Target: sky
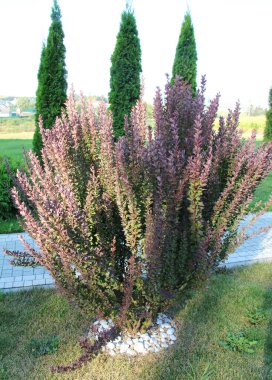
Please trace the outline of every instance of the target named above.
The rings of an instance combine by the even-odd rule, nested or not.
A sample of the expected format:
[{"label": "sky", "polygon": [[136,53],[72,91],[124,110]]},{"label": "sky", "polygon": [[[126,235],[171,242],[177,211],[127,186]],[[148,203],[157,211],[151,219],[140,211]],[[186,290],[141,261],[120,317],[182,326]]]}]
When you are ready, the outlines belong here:
[{"label": "sky", "polygon": [[[166,81],[166,73],[171,74],[176,47],[186,9],[190,10],[194,27],[198,56],[198,84],[202,75],[206,75],[207,83],[207,96],[209,100],[219,92],[221,96],[221,108],[233,107],[238,99],[245,110],[251,104],[258,106],[267,107],[269,89],[272,85],[272,52],[271,43],[272,31],[271,26],[272,0],[132,0],[132,5],[136,19],[142,51],[142,65],[145,84],[145,99],[152,103],[157,85],[163,89]],[[62,13],[62,22],[65,35],[66,59],[69,86],[73,85],[77,93],[81,91],[86,95],[109,95],[110,58],[115,46],[117,34],[120,26],[121,14],[126,5],[126,0],[58,0]],[[35,96],[37,85],[37,73],[39,65],[42,42],[47,40],[51,10],[53,0],[0,0],[0,96]]]}]

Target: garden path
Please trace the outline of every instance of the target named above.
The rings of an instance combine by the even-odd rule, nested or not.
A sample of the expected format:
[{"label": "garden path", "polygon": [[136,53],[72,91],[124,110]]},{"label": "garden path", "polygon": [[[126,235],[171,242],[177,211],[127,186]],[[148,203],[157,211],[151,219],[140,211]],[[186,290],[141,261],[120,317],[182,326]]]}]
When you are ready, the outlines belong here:
[{"label": "garden path", "polygon": [[[34,286],[52,286],[55,282],[47,270],[42,267],[30,268],[32,267],[20,267],[12,266],[9,262],[10,258],[2,252],[4,249],[15,250],[23,250],[24,248],[22,242],[18,239],[19,234],[0,234],[0,290],[14,290],[31,288]],[[272,228],[268,231],[249,239],[232,254],[231,254],[226,262],[222,264],[228,267],[249,264],[261,261],[272,261]],[[254,232],[260,227],[264,227],[272,224],[272,212],[267,212],[259,218],[257,222],[249,229],[249,232]],[[35,247],[35,242],[25,233],[22,234],[31,246]],[[250,218],[249,215],[246,219]]]}]

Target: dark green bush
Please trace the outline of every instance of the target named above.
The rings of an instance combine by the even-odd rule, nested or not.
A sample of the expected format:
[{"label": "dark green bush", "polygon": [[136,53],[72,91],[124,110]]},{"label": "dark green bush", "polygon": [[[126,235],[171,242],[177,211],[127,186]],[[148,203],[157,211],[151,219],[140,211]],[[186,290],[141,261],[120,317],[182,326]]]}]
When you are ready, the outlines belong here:
[{"label": "dark green bush", "polygon": [[[8,173],[6,164],[5,159],[4,157],[0,157],[0,220],[6,220],[15,215],[16,213],[16,209],[12,201],[11,196],[10,190],[13,186],[13,182],[11,178]],[[10,168],[12,173],[15,175],[17,168],[19,165],[19,163],[14,161],[9,161]]]},{"label": "dark green bush", "polygon": [[56,117],[61,115],[62,108],[65,106],[67,86],[67,73],[65,59],[66,49],[63,42],[64,36],[61,19],[61,12],[57,0],[54,0],[51,16],[52,21],[49,30],[47,41],[43,46],[41,54],[40,65],[38,73],[38,86],[36,94],[36,110],[35,121],[36,127],[33,139],[33,150],[39,157],[41,156],[42,142],[39,125],[39,117],[41,116],[43,120],[43,127],[50,129],[53,127]]},{"label": "dark green bush", "polygon": [[115,48],[111,58],[110,81],[110,87],[109,100],[113,118],[113,130],[115,138],[125,135],[124,124],[124,119],[125,115],[130,115],[131,109],[139,98],[140,94],[140,74],[142,70],[141,63],[141,49],[138,34],[135,16],[132,10],[129,9],[122,13],[120,28],[117,38]]},{"label": "dark green bush", "polygon": [[176,48],[176,52],[172,72],[172,83],[174,83],[175,77],[177,75],[189,84],[191,85],[193,95],[197,94],[196,93],[197,81],[196,82],[197,70],[197,56],[196,43],[194,33],[194,29],[190,13],[187,12],[185,16],[183,21],[179,38],[178,43]]}]

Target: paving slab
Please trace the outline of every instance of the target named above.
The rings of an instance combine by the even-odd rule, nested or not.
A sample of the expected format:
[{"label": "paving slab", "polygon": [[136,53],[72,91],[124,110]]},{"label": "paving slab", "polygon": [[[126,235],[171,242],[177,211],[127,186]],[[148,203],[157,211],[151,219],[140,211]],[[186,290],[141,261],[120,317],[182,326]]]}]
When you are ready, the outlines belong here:
[{"label": "paving slab", "polygon": [[0,237],[0,290],[14,290],[25,289],[30,288],[34,286],[44,286],[48,287],[54,285],[54,280],[48,271],[44,268],[40,266],[34,268],[30,267],[26,267],[14,266],[10,264],[10,260],[13,259],[4,253],[4,249],[13,250],[24,250],[24,246],[19,239],[19,235],[22,235],[27,242],[34,248],[38,248],[37,247],[33,239],[26,233],[20,233],[22,234],[15,233],[17,234],[1,234]]}]

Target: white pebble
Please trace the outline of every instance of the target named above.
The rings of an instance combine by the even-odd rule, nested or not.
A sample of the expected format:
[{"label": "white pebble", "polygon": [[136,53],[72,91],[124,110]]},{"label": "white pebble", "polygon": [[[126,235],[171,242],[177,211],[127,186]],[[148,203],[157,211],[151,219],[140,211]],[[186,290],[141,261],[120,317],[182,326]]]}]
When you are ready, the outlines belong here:
[{"label": "white pebble", "polygon": [[162,342],[161,347],[166,348],[168,348],[169,345],[167,343],[163,343]]},{"label": "white pebble", "polygon": [[115,348],[115,344],[112,342],[108,342],[106,345],[107,349],[112,350]]},{"label": "white pebble", "polygon": [[[165,314],[162,313],[158,315],[155,324],[151,325],[150,328],[147,332],[143,333],[138,332],[136,336],[123,332],[113,341],[108,342],[102,349],[103,352],[107,352],[109,355],[113,356],[119,353],[131,356],[138,354],[144,355],[150,352],[158,353],[162,348],[167,348],[174,343],[177,339],[175,334],[176,330],[175,322],[168,318]],[[98,333],[95,334],[91,328],[88,334],[88,338],[98,340],[99,334],[108,330],[115,325],[110,318],[109,320],[96,320],[92,325],[97,327]]]},{"label": "white pebble", "polygon": [[175,329],[174,328],[170,328],[167,330],[167,334],[169,335],[173,335],[175,331]]},{"label": "white pebble", "polygon": [[137,342],[134,346],[134,350],[139,353],[144,353],[145,349],[143,343],[138,342],[138,344]]},{"label": "white pebble", "polygon": [[161,332],[161,337],[166,338],[168,337],[168,334],[164,332],[162,334]]},{"label": "white pebble", "polygon": [[129,345],[124,343],[123,342],[120,346],[120,352],[121,354],[127,352],[128,348],[129,350]]},{"label": "white pebble", "polygon": [[137,355],[135,354],[137,353],[133,350],[129,348],[126,352],[126,354],[130,355],[131,356]]}]

